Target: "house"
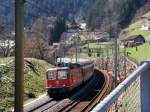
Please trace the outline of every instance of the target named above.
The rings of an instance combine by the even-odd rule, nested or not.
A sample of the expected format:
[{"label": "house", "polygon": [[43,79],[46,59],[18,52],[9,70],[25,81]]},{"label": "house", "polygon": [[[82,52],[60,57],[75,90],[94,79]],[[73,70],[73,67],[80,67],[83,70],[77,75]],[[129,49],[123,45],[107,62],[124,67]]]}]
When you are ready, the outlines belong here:
[{"label": "house", "polygon": [[80,29],[83,29],[81,30],[86,31],[87,24],[85,23],[80,23]]},{"label": "house", "polygon": [[110,40],[109,36],[110,35],[106,32],[102,33],[98,33],[100,34],[97,33],[95,36],[95,37],[94,41],[95,40],[98,42],[108,42]]},{"label": "house", "polygon": [[74,26],[76,25],[72,26],[69,28],[68,28],[67,32],[70,33],[76,33],[82,31],[82,29],[78,26]]},{"label": "house", "polygon": [[7,47],[11,48],[15,46],[15,41],[13,40],[0,40],[0,46],[6,48]]},{"label": "house", "polygon": [[121,40],[122,43],[127,47],[132,47],[143,44],[144,42],[145,44],[145,38],[141,35],[131,35],[133,36],[126,37],[126,38]]},{"label": "house", "polygon": [[145,31],[150,30],[150,19],[149,19],[145,21],[141,28],[142,31]]},{"label": "house", "polygon": [[60,47],[60,43],[53,43],[53,47],[55,48],[59,48]]},{"label": "house", "polygon": [[96,40],[98,42],[108,42],[110,40],[109,37],[102,36],[100,37],[96,37],[95,41]]}]

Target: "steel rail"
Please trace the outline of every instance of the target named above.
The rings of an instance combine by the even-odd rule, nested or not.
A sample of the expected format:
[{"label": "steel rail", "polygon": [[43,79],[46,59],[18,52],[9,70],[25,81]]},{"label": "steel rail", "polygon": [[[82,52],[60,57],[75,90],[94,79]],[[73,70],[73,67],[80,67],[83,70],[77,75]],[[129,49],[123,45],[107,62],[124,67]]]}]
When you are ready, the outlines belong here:
[{"label": "steel rail", "polygon": [[103,85],[103,86],[99,92],[92,100],[82,111],[87,111],[88,112],[92,110],[102,99],[104,99],[107,94],[111,91],[112,87],[112,77],[108,75],[105,71],[101,71],[104,76],[105,80],[105,81]]},{"label": "steel rail", "polygon": [[[110,77],[105,73],[103,72],[105,71],[101,72],[97,69],[96,68],[97,74],[98,72],[103,74],[104,76],[104,80],[105,80],[101,88],[101,89],[96,91],[97,92],[95,96],[93,97],[91,101],[82,101],[82,98],[84,97],[88,97],[86,96],[88,93],[84,94],[84,96],[80,96],[80,97],[82,97],[77,100],[75,100],[70,104],[63,110],[60,111],[63,112],[65,111],[66,112],[72,111],[79,107],[81,107],[80,110],[81,112],[88,111],[92,110],[100,100],[104,98],[108,93],[109,91],[110,93],[111,88],[111,84],[113,84],[109,81],[112,81]],[[96,86],[99,84],[94,85]],[[94,92],[96,90],[92,91]],[[83,107],[80,106],[83,105]],[[90,91],[89,94],[90,95]]]}]

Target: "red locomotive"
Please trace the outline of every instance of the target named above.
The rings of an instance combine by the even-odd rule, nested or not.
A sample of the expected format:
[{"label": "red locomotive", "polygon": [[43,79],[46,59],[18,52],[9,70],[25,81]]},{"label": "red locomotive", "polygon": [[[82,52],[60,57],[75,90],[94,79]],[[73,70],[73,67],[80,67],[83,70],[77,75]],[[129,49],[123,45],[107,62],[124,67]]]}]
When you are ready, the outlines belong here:
[{"label": "red locomotive", "polygon": [[86,60],[82,61],[81,60],[77,63],[67,62],[63,62],[57,63],[60,65],[56,67],[48,69],[46,75],[47,75],[46,86],[49,95],[61,94],[62,93],[68,92],[79,86],[85,82],[92,77],[94,68],[94,62],[90,60]]}]

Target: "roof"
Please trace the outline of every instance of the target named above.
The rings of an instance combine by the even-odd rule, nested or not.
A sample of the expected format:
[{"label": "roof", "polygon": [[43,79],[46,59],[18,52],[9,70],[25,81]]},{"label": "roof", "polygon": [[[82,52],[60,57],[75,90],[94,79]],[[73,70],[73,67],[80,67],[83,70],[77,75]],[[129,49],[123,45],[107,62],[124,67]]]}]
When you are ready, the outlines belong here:
[{"label": "roof", "polygon": [[[76,63],[76,59],[66,58],[57,58],[57,62],[60,63],[58,62],[71,63]],[[86,59],[81,59],[81,58],[77,60],[79,64],[80,63],[84,63],[85,61],[85,63],[88,62],[92,62],[92,60]]]},{"label": "roof", "polygon": [[57,63],[59,64],[60,63],[60,65],[58,65],[59,66],[53,68],[47,69],[47,71],[60,70],[66,70],[70,68],[70,67],[73,68],[71,67],[75,68],[73,67],[78,67],[86,65],[93,63],[93,61],[88,59],[78,59],[80,60],[76,63],[74,58],[73,61],[71,59],[67,58],[62,58],[62,60],[59,59],[61,58],[57,58]]},{"label": "roof", "polygon": [[51,68],[47,69],[47,71],[56,70],[65,70],[70,68],[68,67],[53,67],[55,68]]},{"label": "roof", "polygon": [[131,35],[133,36],[129,36],[121,40],[123,41],[128,40],[132,40],[138,37],[142,37],[145,38],[141,35]]}]

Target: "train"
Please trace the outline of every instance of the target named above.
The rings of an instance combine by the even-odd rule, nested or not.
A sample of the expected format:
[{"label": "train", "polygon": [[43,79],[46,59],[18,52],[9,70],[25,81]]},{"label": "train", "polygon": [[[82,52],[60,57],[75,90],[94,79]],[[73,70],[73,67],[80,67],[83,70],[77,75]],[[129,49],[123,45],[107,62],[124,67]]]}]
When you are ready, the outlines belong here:
[{"label": "train", "polygon": [[59,61],[57,61],[57,66],[53,68],[48,69],[46,73],[46,87],[48,95],[52,96],[53,95],[59,95],[63,94],[68,93],[74,89],[78,87],[87,81],[93,76],[94,66],[94,62],[93,60],[85,59],[80,59],[76,64],[76,61],[74,61],[67,59],[59,59]]}]

